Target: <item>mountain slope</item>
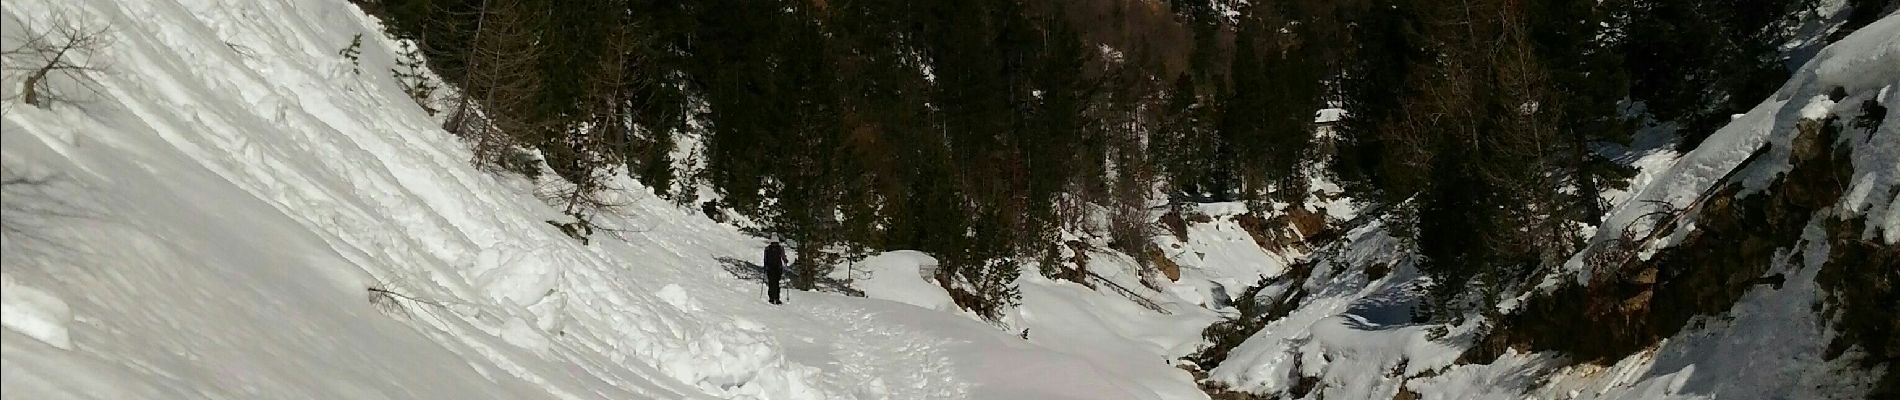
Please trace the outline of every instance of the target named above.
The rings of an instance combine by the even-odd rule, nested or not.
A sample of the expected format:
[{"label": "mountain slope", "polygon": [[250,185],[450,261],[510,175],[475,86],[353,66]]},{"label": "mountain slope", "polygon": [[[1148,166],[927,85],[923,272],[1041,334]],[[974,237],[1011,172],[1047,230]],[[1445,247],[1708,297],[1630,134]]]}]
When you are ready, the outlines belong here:
[{"label": "mountain slope", "polygon": [[[764,305],[759,283],[740,279],[764,243],[654,197],[631,181],[621,181],[622,214],[600,222],[621,232],[599,234],[584,246],[545,222],[562,214],[533,198],[534,184],[473,169],[468,149],[403,94],[388,73],[395,43],[383,39],[372,20],[342,0],[227,2],[208,0],[23,0],[4,3],[6,46],[60,20],[106,28],[112,44],[96,54],[105,72],[57,79],[55,87],[80,101],[43,108],[8,99],[1,133],[6,175],[4,382],[6,398],[865,398],[1201,398],[1185,371],[1153,376],[1148,369],[1102,368],[1083,357],[1041,346],[967,317],[886,301],[796,291],[783,309]],[[365,39],[356,65],[337,54],[359,34]]]},{"label": "mountain slope", "polygon": [[1891,310],[1900,250],[1900,117],[1888,111],[1900,105],[1900,16],[1889,15],[1819,52],[1781,90],[1677,159],[1643,161],[1644,177],[1603,224],[1588,248],[1548,275],[1542,286],[1504,303],[1496,313],[1455,325],[1417,324],[1408,319],[1419,281],[1410,252],[1375,223],[1349,233],[1338,251],[1322,253],[1299,279],[1274,281],[1259,299],[1271,304],[1290,300],[1296,306],[1242,343],[1211,373],[1211,381],[1230,390],[1295,398],[1515,399],[1520,398],[1634,399],[1880,398],[1900,393],[1892,333],[1899,329]]}]

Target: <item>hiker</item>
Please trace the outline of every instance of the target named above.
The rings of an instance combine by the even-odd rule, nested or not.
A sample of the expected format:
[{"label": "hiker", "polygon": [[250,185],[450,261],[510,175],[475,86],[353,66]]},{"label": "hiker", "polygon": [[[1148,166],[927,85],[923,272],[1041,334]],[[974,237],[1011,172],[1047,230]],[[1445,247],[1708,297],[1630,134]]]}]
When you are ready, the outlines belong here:
[{"label": "hiker", "polygon": [[770,245],[766,246],[764,258],[766,284],[768,289],[769,303],[774,304],[782,304],[780,297],[780,280],[783,274],[785,265],[785,252],[778,237],[774,237]]}]

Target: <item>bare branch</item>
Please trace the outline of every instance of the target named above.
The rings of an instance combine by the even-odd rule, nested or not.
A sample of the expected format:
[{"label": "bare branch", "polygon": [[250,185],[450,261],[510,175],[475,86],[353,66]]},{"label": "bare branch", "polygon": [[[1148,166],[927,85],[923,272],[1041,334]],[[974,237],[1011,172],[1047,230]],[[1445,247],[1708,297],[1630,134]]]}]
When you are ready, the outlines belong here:
[{"label": "bare branch", "polygon": [[97,54],[111,44],[110,25],[92,23],[61,15],[52,18],[50,27],[39,27],[29,22],[23,23],[24,35],[17,46],[5,50],[4,57],[8,62],[5,71],[23,74],[23,80],[19,97],[28,104],[44,108],[59,103],[71,103],[74,99],[52,87],[52,78],[69,79],[85,88],[92,88],[87,75],[103,72],[105,68],[97,63]]}]

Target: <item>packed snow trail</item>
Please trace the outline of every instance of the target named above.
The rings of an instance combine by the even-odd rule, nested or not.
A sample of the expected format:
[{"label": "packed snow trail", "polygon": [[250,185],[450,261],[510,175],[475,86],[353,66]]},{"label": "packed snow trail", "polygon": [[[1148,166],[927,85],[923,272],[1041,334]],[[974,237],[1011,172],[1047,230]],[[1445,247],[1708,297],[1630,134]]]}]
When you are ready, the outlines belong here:
[{"label": "packed snow trail", "polygon": [[[53,85],[78,101],[41,108],[6,99],[0,150],[7,178],[24,180],[5,186],[3,381],[5,398],[318,398],[454,398],[1017,399],[1022,398],[1141,399],[1204,398],[1187,375],[1158,358],[1143,368],[1098,368],[1099,360],[1028,341],[964,316],[884,300],[795,292],[789,307],[763,305],[757,284],[734,278],[720,268],[720,259],[756,260],[763,243],[661,200],[627,180],[621,214],[598,221],[625,233],[601,234],[584,246],[545,223],[562,215],[533,197],[534,185],[517,177],[486,174],[469,166],[470,152],[403,94],[388,73],[394,46],[369,18],[343,0],[19,0],[2,3],[4,47],[59,20],[105,28],[112,41],[95,55],[105,72],[56,78]],[[336,54],[359,34],[365,39],[356,64]],[[376,296],[372,287],[404,296]],[[10,75],[5,90],[19,89]]]}]

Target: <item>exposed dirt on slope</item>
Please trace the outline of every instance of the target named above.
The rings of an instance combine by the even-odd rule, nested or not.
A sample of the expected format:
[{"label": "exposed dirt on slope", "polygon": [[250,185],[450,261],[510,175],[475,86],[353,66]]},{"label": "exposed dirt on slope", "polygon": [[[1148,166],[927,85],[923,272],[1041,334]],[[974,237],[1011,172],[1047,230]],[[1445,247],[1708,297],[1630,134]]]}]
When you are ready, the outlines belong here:
[{"label": "exposed dirt on slope", "polygon": [[1863,355],[1857,362],[1864,368],[1886,367],[1884,374],[1868,398],[1900,398],[1900,344],[1900,290],[1896,290],[1896,283],[1900,283],[1900,247],[1863,239],[1864,220],[1835,220],[1828,222],[1829,259],[1816,276],[1816,281],[1826,292],[1820,312],[1823,320],[1832,321],[1834,329],[1839,333],[1827,346],[1823,357],[1832,360],[1847,354],[1848,350],[1858,348]]},{"label": "exposed dirt on slope", "polygon": [[1297,207],[1290,207],[1284,213],[1268,218],[1253,212],[1233,216],[1236,223],[1247,232],[1262,249],[1276,253],[1284,253],[1290,250],[1304,250],[1311,247],[1312,239],[1325,234],[1328,230],[1325,213],[1310,211]]},{"label": "exposed dirt on slope", "polygon": [[[1497,358],[1507,347],[1523,351],[1561,351],[1582,362],[1605,363],[1622,359],[1679,332],[1697,316],[1725,313],[1748,291],[1762,285],[1778,289],[1784,277],[1767,273],[1778,251],[1797,248],[1803,232],[1813,218],[1836,218],[1831,208],[1841,197],[1853,167],[1844,148],[1833,146],[1841,132],[1840,124],[1831,120],[1804,120],[1798,125],[1799,133],[1791,144],[1790,169],[1762,192],[1740,197],[1741,186],[1732,183],[1713,192],[1691,217],[1694,231],[1685,233],[1680,243],[1645,260],[1630,258],[1628,265],[1592,265],[1612,272],[1587,285],[1571,284],[1530,300],[1514,315],[1503,316],[1492,334],[1464,355],[1463,362],[1485,362]],[[1893,248],[1858,241],[1858,230],[1830,226],[1830,235],[1853,232],[1852,238],[1831,239],[1829,261],[1820,279],[1836,299],[1830,309],[1839,310],[1844,332],[1862,332],[1838,338],[1876,351],[1876,356],[1892,360],[1894,345]],[[1636,241],[1609,247],[1611,253],[1634,250]],[[1672,224],[1659,227],[1658,238],[1680,228]],[[1592,262],[1623,259],[1605,256]],[[1884,273],[1884,279],[1866,278]]]}]

